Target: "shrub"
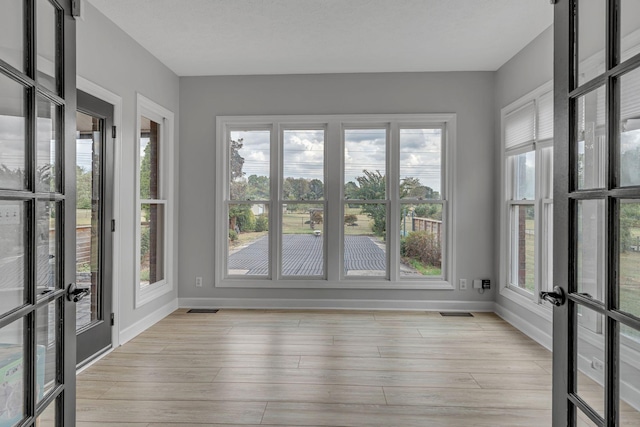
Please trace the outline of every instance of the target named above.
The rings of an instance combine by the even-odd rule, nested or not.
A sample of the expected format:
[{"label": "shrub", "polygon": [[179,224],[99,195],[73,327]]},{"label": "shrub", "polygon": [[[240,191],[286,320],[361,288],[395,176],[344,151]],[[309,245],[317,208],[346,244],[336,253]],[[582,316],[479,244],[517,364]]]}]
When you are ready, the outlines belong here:
[{"label": "shrub", "polygon": [[402,237],[400,241],[400,256],[402,257],[406,257],[406,237]]},{"label": "shrub", "polygon": [[256,219],[254,213],[249,209],[247,209],[242,211],[238,214],[236,218],[236,222],[241,232],[250,232],[255,231],[256,225]]},{"label": "shrub", "polygon": [[433,233],[426,231],[411,232],[405,239],[404,248],[405,256],[411,258],[415,259],[426,265],[437,267],[441,267],[441,246],[440,242]]},{"label": "shrub", "polygon": [[233,242],[238,240],[238,234],[233,230],[229,230],[229,240]]},{"label": "shrub", "polygon": [[268,219],[266,216],[262,215],[256,218],[255,225],[255,231],[257,232],[268,231]]},{"label": "shrub", "polygon": [[357,215],[353,214],[346,214],[344,218],[344,223],[350,226],[352,226],[356,223],[358,219]]}]

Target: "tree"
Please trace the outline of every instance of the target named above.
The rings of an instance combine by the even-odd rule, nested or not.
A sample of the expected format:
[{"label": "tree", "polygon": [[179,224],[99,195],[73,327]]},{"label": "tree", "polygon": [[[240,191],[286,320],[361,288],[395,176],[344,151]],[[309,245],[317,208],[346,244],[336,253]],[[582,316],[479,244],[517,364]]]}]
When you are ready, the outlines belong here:
[{"label": "tree", "polygon": [[83,169],[82,167],[76,165],[76,175],[77,197],[77,209],[91,209],[92,201],[92,173]]},{"label": "tree", "polygon": [[410,198],[427,199],[432,200],[440,198],[439,192],[435,191],[431,188],[420,183],[419,178],[409,177],[402,179],[400,185],[400,198]]},{"label": "tree", "polygon": [[248,199],[255,200],[268,200],[270,192],[270,184],[268,176],[258,176],[254,174],[249,176],[246,190],[246,195]]},{"label": "tree", "polygon": [[324,190],[323,189],[323,183],[321,180],[317,179],[312,179],[309,183],[309,187],[310,195],[309,199],[313,200],[317,200],[322,199],[324,195],[323,194]]},{"label": "tree", "polygon": [[[386,186],[386,178],[378,170],[371,172],[365,169],[362,176],[356,177],[357,184],[349,181],[345,186],[345,194],[349,199],[370,200],[382,200],[385,198]],[[384,236],[386,232],[386,208],[384,204],[362,204],[360,207],[362,213],[367,214],[373,221],[372,231],[379,236]]]},{"label": "tree", "polygon": [[235,200],[246,199],[247,184],[244,178],[245,173],[242,171],[244,163],[244,158],[239,154],[243,146],[243,139],[241,138],[236,141],[231,139],[230,143],[230,159],[229,163],[230,173],[230,193],[231,199]]}]

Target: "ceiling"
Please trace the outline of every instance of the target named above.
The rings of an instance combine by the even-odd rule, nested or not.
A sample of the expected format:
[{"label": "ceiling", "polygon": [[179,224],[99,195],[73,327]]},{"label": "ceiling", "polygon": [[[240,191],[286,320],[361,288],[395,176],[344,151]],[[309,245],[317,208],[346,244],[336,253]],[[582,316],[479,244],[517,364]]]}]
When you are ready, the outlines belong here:
[{"label": "ceiling", "polygon": [[346,73],[365,72],[472,71],[495,71],[553,23],[553,9],[548,0],[134,0],[88,0],[98,9],[179,76],[214,75]]}]

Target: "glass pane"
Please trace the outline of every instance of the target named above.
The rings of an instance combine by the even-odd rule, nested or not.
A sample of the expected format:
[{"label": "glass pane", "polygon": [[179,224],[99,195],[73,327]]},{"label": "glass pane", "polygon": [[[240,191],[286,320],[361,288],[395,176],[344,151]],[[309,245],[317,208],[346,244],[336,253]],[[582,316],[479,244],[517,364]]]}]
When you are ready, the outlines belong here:
[{"label": "glass pane", "polygon": [[[324,130],[285,130],[283,137],[283,200],[322,200],[324,196]],[[255,198],[268,199],[269,190],[268,185],[268,178],[251,175],[248,179],[249,188],[256,190],[257,194]]]},{"label": "glass pane", "polygon": [[442,217],[442,204],[401,204],[400,209],[400,228],[401,232],[400,251],[400,277],[442,276],[442,237],[444,231]]},{"label": "glass pane", "polygon": [[270,130],[259,130],[255,131],[230,131],[229,186],[229,194],[230,200],[270,200],[269,190],[270,186],[270,154],[271,134]]},{"label": "glass pane", "polygon": [[19,307],[25,302],[25,286],[26,282],[25,273],[25,241],[27,222],[25,216],[25,202],[13,201],[0,201],[0,315]]},{"label": "glass pane", "polygon": [[578,22],[578,84],[580,85],[603,73],[605,69],[606,14],[606,1],[600,0],[581,0],[578,5],[578,14],[577,18]]},{"label": "glass pane", "polygon": [[140,144],[140,199],[146,200],[160,198],[160,165],[161,145],[160,135],[161,125],[156,122],[141,115]]},{"label": "glass pane", "polygon": [[510,256],[510,284],[519,288],[527,290],[529,292],[533,292],[535,288],[535,209],[533,205],[511,205]]},{"label": "glass pane", "polygon": [[76,283],[79,288],[90,288],[90,298],[84,298],[76,304],[77,321],[76,327],[77,331],[98,319],[98,297],[101,293],[100,286],[99,264],[101,244],[100,240],[101,202],[101,188],[102,183],[101,172],[102,167],[101,163],[102,123],[100,119],[78,112],[77,117],[76,162],[77,200],[76,215]]},{"label": "glass pane", "polygon": [[49,405],[41,414],[37,419],[35,426],[38,427],[56,427],[57,407],[57,399],[51,403]]},{"label": "glass pane", "polygon": [[36,400],[38,402],[48,393],[53,389],[56,384],[56,361],[58,337],[57,331],[59,314],[58,311],[58,299],[40,307],[37,311],[37,354],[36,377]]},{"label": "glass pane", "polygon": [[620,112],[620,186],[640,185],[640,69],[635,70],[622,76],[620,80],[621,91]]},{"label": "glass pane", "polygon": [[305,204],[289,203],[282,206],[282,276],[324,276],[324,256],[323,247],[325,226],[324,217],[324,206],[320,204]]},{"label": "glass pane", "polygon": [[640,346],[640,331],[627,326],[620,324],[621,344],[620,353],[621,357],[620,364],[620,377],[621,381],[620,394],[620,426],[636,426],[640,425],[640,407],[636,397],[638,395],[632,391],[640,389],[640,360],[637,356]]},{"label": "glass pane", "polygon": [[5,0],[2,5],[3,11],[0,15],[0,58],[20,71],[24,71],[24,19],[23,12],[24,8],[22,0]]},{"label": "glass pane", "polygon": [[619,260],[620,264],[619,281],[620,303],[619,308],[624,311],[634,315],[640,318],[640,202],[637,200],[621,200],[620,209],[619,226],[620,237]]},{"label": "glass pane", "polygon": [[2,96],[0,100],[0,188],[13,189],[23,189],[26,181],[25,171],[26,135],[25,101],[26,91],[20,84],[0,74],[0,92]]},{"label": "glass pane", "polygon": [[400,198],[409,198],[430,199],[434,200],[441,199],[442,159],[442,129],[400,129]]},{"label": "glass pane", "polygon": [[345,204],[344,209],[345,214],[344,235],[344,275],[349,276],[386,276],[387,264],[385,234],[386,236],[386,204]]},{"label": "glass pane", "polygon": [[37,7],[36,11],[37,17],[37,64],[38,74],[37,78],[38,82],[54,92],[57,92],[56,84],[57,72],[57,57],[56,53],[57,37],[58,33],[57,28],[57,9],[47,0],[40,0],[36,2]]},{"label": "glass pane", "polygon": [[23,319],[18,319],[0,330],[0,425],[5,426],[12,426],[17,424],[24,416],[24,405],[23,392],[25,376],[25,371],[28,367],[24,364],[25,356],[25,349],[23,345]]},{"label": "glass pane", "polygon": [[640,38],[640,3],[636,0],[621,0],[621,58],[623,62],[636,54],[640,52],[638,41]]},{"label": "glass pane", "polygon": [[267,204],[230,204],[229,209],[229,235],[227,271],[227,275],[250,275],[265,276],[269,275],[269,213]]},{"label": "glass pane", "polygon": [[384,200],[386,196],[386,129],[362,129],[360,130],[345,130],[344,136],[345,140],[344,166],[345,172],[345,199],[374,200]]},{"label": "glass pane", "polygon": [[605,254],[604,245],[604,235],[605,231],[604,210],[604,200],[585,200],[578,201],[577,208],[578,223],[577,228],[578,235],[577,240],[577,281],[578,293],[584,294],[596,300],[603,302],[603,287],[605,270],[604,265]]},{"label": "glass pane", "polygon": [[605,124],[605,87],[601,87],[577,99],[577,162],[578,170],[577,185],[578,189],[603,188],[605,180],[606,148],[607,142]]},{"label": "glass pane", "polygon": [[37,202],[36,208],[37,220],[37,234],[36,238],[37,246],[37,290],[38,294],[42,294],[58,288],[58,284],[57,265],[56,261],[58,253],[57,248],[56,203],[47,201],[45,202]]},{"label": "glass pane", "polygon": [[165,233],[164,204],[142,204],[141,206],[140,267],[140,287],[143,289],[147,286],[165,279],[165,262],[164,255]]},{"label": "glass pane", "polygon": [[602,416],[604,415],[604,359],[604,346],[605,342],[603,316],[596,312],[584,306],[578,305],[577,316],[577,365],[578,369],[577,378],[577,394],[590,406]]},{"label": "glass pane", "polygon": [[542,222],[542,235],[541,242],[543,250],[542,255],[542,276],[540,285],[542,290],[546,290],[549,291],[553,289],[553,203],[543,203],[542,208],[543,213]]},{"label": "glass pane", "polygon": [[39,191],[52,192],[56,191],[56,162],[58,119],[59,111],[57,106],[42,96],[38,96],[37,103],[38,118],[37,123],[37,171],[36,186]]},{"label": "glass pane", "polygon": [[529,152],[513,156],[512,155],[513,175],[513,196],[514,200],[534,200],[535,196],[535,168],[536,158],[534,150]]},{"label": "glass pane", "polygon": [[598,427],[598,424],[596,424],[584,413],[579,409],[577,409],[577,421],[576,426],[579,427]]}]

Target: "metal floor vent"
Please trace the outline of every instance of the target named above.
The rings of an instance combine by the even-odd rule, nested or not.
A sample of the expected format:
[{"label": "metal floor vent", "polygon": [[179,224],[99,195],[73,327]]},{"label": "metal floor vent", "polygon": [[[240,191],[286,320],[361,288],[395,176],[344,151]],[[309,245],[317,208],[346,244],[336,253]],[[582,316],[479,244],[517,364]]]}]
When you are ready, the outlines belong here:
[{"label": "metal floor vent", "polygon": [[186,313],[216,313],[220,310],[216,309],[191,309]]},{"label": "metal floor vent", "polygon": [[440,315],[444,317],[474,317],[473,314],[472,314],[468,312],[440,312]]}]

